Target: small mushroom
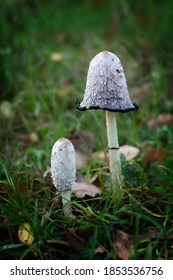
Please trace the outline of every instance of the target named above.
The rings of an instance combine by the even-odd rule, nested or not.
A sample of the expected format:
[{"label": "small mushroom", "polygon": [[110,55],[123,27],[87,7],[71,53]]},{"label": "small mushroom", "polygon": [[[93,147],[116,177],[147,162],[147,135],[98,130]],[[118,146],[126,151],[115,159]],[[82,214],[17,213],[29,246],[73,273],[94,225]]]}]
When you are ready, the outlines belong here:
[{"label": "small mushroom", "polygon": [[60,138],[54,145],[52,149],[51,158],[51,174],[54,186],[61,194],[64,214],[67,216],[71,216],[71,199],[72,187],[76,179],[76,160],[74,147],[72,143],[68,139],[64,138]]},{"label": "small mushroom", "polygon": [[102,109],[106,111],[106,116],[107,136],[108,140],[109,160],[110,171],[112,180],[112,184],[113,192],[117,191],[121,189],[123,185],[123,178],[121,168],[120,156],[119,149],[117,129],[116,118],[115,112],[126,112],[138,109],[137,105],[131,102],[122,65],[118,57],[112,53],[107,51],[103,51],[96,55],[92,60],[90,64],[88,72],[85,92],[83,100],[81,103],[77,103],[77,109],[84,111],[90,109]]}]

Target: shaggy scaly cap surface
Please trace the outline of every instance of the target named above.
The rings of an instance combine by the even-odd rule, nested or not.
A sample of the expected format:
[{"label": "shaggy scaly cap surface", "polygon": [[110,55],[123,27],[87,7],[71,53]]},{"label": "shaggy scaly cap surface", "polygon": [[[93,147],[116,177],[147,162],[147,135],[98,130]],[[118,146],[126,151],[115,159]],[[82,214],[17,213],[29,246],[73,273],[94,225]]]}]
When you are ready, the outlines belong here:
[{"label": "shaggy scaly cap surface", "polygon": [[75,151],[73,145],[68,139],[64,138],[60,138],[54,145],[52,149],[51,158],[51,172],[53,183],[56,189],[60,192],[71,190],[72,186],[74,183],[76,179],[76,162]]},{"label": "shaggy scaly cap surface", "polygon": [[110,111],[115,111],[124,112],[134,110],[139,107],[131,102],[128,90],[123,68],[120,61],[118,57],[112,53],[107,51],[103,51],[96,55],[92,60],[90,64],[88,72],[85,92],[84,97],[82,102],[77,104],[77,108],[80,110],[95,109],[102,109]]}]

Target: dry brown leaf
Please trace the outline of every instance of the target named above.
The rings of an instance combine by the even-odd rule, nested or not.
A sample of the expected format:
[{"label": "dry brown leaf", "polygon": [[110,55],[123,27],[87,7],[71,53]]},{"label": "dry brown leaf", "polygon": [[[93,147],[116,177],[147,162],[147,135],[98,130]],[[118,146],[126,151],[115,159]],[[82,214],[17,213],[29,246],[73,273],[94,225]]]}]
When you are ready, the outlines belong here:
[{"label": "dry brown leaf", "polygon": [[[24,184],[20,183],[17,181],[13,181],[15,190],[19,193],[22,193],[24,197],[25,202],[27,199],[28,201],[29,196],[27,190],[27,186]],[[4,197],[8,197],[9,193],[10,193],[10,189],[9,185],[5,183],[1,183],[0,188],[0,195]]]},{"label": "dry brown leaf", "polygon": [[168,232],[161,233],[160,230],[156,229],[152,229],[150,232],[142,234],[139,235],[139,239],[141,240],[150,239],[158,239],[156,238],[163,239],[173,239],[173,234],[168,231]]},{"label": "dry brown leaf", "polygon": [[160,124],[168,124],[173,122],[173,115],[169,113],[164,113],[166,114],[161,114],[158,116],[158,120]]},{"label": "dry brown leaf", "polygon": [[94,252],[95,256],[97,254],[103,254],[107,251],[103,246],[99,245],[95,248]]},{"label": "dry brown leaf", "polygon": [[46,171],[43,176],[44,176],[45,185],[49,187],[55,188],[54,187],[51,175],[51,171],[50,170],[46,170]]},{"label": "dry brown leaf", "polygon": [[[123,260],[127,260],[131,258],[131,257],[134,253],[134,245],[135,235],[130,235],[121,230],[117,229],[115,231],[115,237],[112,245],[115,251],[116,256]],[[157,229],[152,229],[152,230],[146,233],[139,234],[138,239],[142,241],[143,240],[151,239],[151,243],[153,239],[158,239],[156,238],[163,239],[173,239],[173,234],[169,232],[169,233],[166,232],[162,233]]]},{"label": "dry brown leaf", "polygon": [[123,154],[125,156],[126,160],[132,160],[137,157],[140,151],[139,149],[133,146],[128,145],[124,145],[120,147],[120,154]]},{"label": "dry brown leaf", "polygon": [[[133,146],[127,145],[124,145],[120,146],[120,154],[123,154],[125,156],[126,160],[131,160],[137,157],[140,151],[139,149]],[[93,159],[97,160],[102,161],[108,162],[108,151],[104,152],[106,151],[102,151],[98,152],[95,152],[93,155]]]},{"label": "dry brown leaf", "polygon": [[101,183],[99,179],[99,175],[100,174],[96,173],[90,178],[89,183],[94,185],[99,188],[101,187]]},{"label": "dry brown leaf", "polygon": [[77,228],[66,228],[66,233],[68,242],[71,249],[76,252],[83,251],[85,249],[86,249],[87,244],[86,243],[84,237],[83,238],[82,233],[79,227],[75,227]]},{"label": "dry brown leaf", "polygon": [[[98,173],[96,173],[90,178],[89,183],[92,184],[96,182],[98,179]],[[94,185],[95,185],[96,184],[94,184]]]},{"label": "dry brown leaf", "polygon": [[123,231],[116,229],[115,232],[115,237],[112,245],[115,251],[115,253],[120,259],[124,260],[128,260],[133,255],[134,251],[134,249],[133,238],[129,235]]},{"label": "dry brown leaf", "polygon": [[97,196],[95,195],[99,195],[101,194],[101,190],[97,187],[95,185],[84,182],[75,182],[75,183],[72,187],[72,192],[75,193],[76,197],[81,198],[82,198],[86,195],[93,197]]},{"label": "dry brown leaf", "polygon": [[161,114],[156,117],[154,117],[150,119],[148,125],[149,123],[150,128],[154,129],[161,125],[167,125],[173,123],[173,114],[168,113],[165,113]]},{"label": "dry brown leaf", "polygon": [[163,164],[165,159],[165,154],[164,150],[159,149],[155,148],[156,149],[152,149],[145,155],[144,160],[145,161],[147,166],[150,166],[153,162],[157,162],[159,164]]}]

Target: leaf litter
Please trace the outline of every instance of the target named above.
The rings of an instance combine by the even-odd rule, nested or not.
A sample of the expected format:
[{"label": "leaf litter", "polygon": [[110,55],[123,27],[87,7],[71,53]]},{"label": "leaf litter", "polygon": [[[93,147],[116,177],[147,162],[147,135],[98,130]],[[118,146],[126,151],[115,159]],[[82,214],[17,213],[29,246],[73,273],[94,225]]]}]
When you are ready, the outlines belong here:
[{"label": "leaf litter", "polygon": [[[129,145],[121,145],[119,151],[120,149],[120,154],[122,154],[128,162],[129,161],[130,161],[134,159],[139,155],[140,151],[140,149],[136,147]],[[96,160],[108,162],[108,151],[98,151],[100,152],[95,152],[92,157],[92,158]]]},{"label": "leaf litter", "polygon": [[145,155],[144,158],[144,162],[145,162],[147,167],[148,167],[153,163],[155,162],[160,165],[164,164],[166,157],[165,151],[163,149],[154,148],[150,149]]},{"label": "leaf litter", "polygon": [[81,229],[78,227],[74,227],[76,228],[66,228],[66,234],[67,240],[69,244],[69,246],[73,251],[77,252],[85,250],[87,246],[87,243],[85,239]]},{"label": "leaf litter", "polygon": [[[115,254],[119,259],[126,260],[130,259],[134,253],[134,249],[135,239],[133,235],[130,235],[122,230],[116,229],[114,232],[114,238],[112,242],[112,246]],[[91,148],[94,150],[93,144],[91,144],[92,140],[92,134],[85,131],[83,131],[77,135],[73,135],[73,142],[78,153],[77,158],[77,164],[78,168],[85,168],[90,157],[88,156],[87,151]],[[97,181],[98,177],[98,172],[93,175],[87,183],[84,176],[78,176],[78,179],[73,186],[72,190],[77,198],[82,198],[87,195],[91,197],[94,197],[101,194],[101,190],[99,186],[95,186],[95,182]],[[89,247],[88,238],[84,237],[81,227],[77,227],[69,228],[68,227],[65,229],[67,240],[67,244],[69,244],[69,248],[75,252],[80,252],[85,250]],[[158,149],[151,149],[146,155],[146,161],[148,165],[155,161],[161,164],[164,159],[165,155],[163,151]],[[120,147],[121,154],[123,154],[128,161],[132,160],[138,156],[141,151],[136,147],[128,145],[124,145]],[[152,232],[144,234],[139,235],[139,239],[142,240],[148,238],[154,239],[161,235],[157,230],[153,230]],[[108,162],[108,152],[100,152],[98,153],[92,153],[91,156],[103,161]],[[103,254],[107,252],[107,249],[101,244],[97,244],[94,253],[95,255],[99,254]],[[52,186],[51,175],[49,171],[48,171],[45,177],[46,183],[50,186]],[[24,135],[23,141],[31,140]],[[85,143],[83,146],[83,138],[85,138]],[[51,242],[57,242],[55,240]]]},{"label": "leaf litter", "polygon": [[[115,257],[117,257],[122,260],[128,260],[132,258],[135,252],[135,242],[136,236],[133,234],[129,234],[119,229],[115,229],[114,232],[114,239],[112,243],[112,246],[114,250]],[[159,229],[154,228],[149,231],[150,232],[139,234],[137,237],[139,241],[144,242],[148,242],[149,239],[150,241],[151,242],[155,242],[153,241],[157,239],[164,240],[166,239],[173,240],[173,235],[170,231],[162,233]]]},{"label": "leaf litter", "polygon": [[163,125],[168,125],[173,124],[173,114],[169,113],[162,113],[164,114],[160,114],[157,116],[152,117],[149,121],[148,124],[151,129],[155,129],[160,126]]},{"label": "leaf litter", "polygon": [[86,195],[90,196],[91,197],[95,197],[96,195],[100,195],[101,193],[101,189],[100,189],[94,185],[92,184],[90,184],[86,182],[75,182],[75,183],[72,187],[72,191],[76,196],[78,198],[82,198]]},{"label": "leaf litter", "polygon": [[114,250],[116,255],[121,259],[124,260],[128,260],[134,253],[134,247],[133,238],[128,234],[121,230],[117,229],[116,228],[115,233],[114,240],[112,244]]}]

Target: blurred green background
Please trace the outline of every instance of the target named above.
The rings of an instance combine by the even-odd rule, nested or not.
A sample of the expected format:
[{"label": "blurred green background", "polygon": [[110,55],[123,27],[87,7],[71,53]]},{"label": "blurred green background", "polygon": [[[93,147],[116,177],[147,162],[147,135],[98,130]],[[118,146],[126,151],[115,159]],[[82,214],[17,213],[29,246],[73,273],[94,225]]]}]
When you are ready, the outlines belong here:
[{"label": "blurred green background", "polygon": [[[106,47],[110,49],[118,55],[119,49],[126,51],[125,63],[130,56],[140,65],[141,72],[139,78],[143,83],[147,79],[151,80],[151,75],[155,72],[160,75],[166,91],[171,94],[172,89],[173,40],[173,34],[172,30],[173,22],[173,2],[170,0],[147,0],[143,1],[127,0],[112,0],[108,1],[100,0],[76,0],[72,1],[66,0],[2,0],[0,4],[0,14],[1,22],[0,35],[1,39],[0,48],[0,100],[7,99],[11,100],[20,91],[25,89],[27,84],[34,82],[41,87],[50,86],[58,87],[64,73],[62,73],[62,66],[53,65],[49,59],[52,52],[61,52],[65,53],[64,67],[72,79],[80,86],[83,81],[80,81],[77,71],[84,71],[86,74],[86,68],[91,57]],[[72,69],[75,65],[77,69]]]}]

